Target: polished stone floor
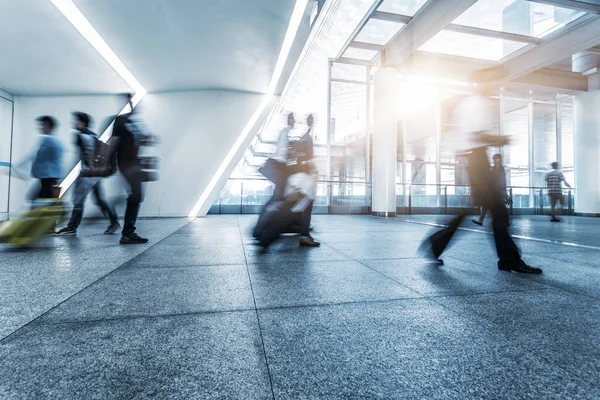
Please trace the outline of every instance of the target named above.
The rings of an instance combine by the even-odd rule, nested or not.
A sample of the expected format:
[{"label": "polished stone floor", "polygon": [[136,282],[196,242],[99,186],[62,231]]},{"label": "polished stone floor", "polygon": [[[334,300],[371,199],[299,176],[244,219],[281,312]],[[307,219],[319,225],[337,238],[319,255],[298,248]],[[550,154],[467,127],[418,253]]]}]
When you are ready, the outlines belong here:
[{"label": "polished stone floor", "polygon": [[560,224],[551,224],[546,217],[531,216],[514,218],[511,229],[528,263],[545,269],[543,276],[527,276],[498,271],[488,226],[479,227],[466,220],[445,257],[445,266],[431,265],[415,253],[422,239],[449,216],[400,216],[394,220],[364,216],[323,216],[314,216],[315,235],[323,244],[319,249],[298,248],[297,237],[285,237],[265,253],[253,244],[250,230],[257,216],[213,216],[192,221],[184,219],[141,220],[138,228],[152,240],[144,246],[118,246],[118,237],[102,235],[103,222],[85,222],[77,238],[49,238],[29,250],[0,247],[0,398],[24,398],[91,399],[95,398],[294,399],[346,398],[369,399],[600,399],[600,219],[570,217]]}]

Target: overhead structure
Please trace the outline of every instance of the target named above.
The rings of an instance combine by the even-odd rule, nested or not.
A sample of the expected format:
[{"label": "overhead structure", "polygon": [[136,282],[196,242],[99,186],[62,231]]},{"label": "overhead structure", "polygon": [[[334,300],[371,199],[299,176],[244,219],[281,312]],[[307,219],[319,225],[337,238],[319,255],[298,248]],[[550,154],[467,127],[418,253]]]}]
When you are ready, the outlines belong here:
[{"label": "overhead structure", "polygon": [[599,52],[600,38],[600,1],[554,0],[416,0],[412,1],[376,0],[371,9],[348,40],[336,58],[337,62],[362,65],[390,67],[409,73],[435,72],[439,76],[491,84],[505,85],[509,83],[534,86],[543,86],[574,92],[586,90],[586,77],[560,62],[582,51]]}]

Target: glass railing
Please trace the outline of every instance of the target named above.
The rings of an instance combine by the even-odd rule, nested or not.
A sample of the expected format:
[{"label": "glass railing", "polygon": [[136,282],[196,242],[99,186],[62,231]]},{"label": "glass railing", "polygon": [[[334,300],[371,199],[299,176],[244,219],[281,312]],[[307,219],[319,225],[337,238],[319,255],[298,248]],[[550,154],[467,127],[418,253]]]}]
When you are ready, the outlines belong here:
[{"label": "glass railing", "polygon": [[[397,204],[398,212],[411,214],[426,213],[453,214],[465,209],[473,208],[470,199],[470,187],[465,185],[439,184],[397,184]],[[507,206],[512,214],[547,214],[550,210],[550,203],[547,187],[533,187],[509,186],[506,193],[507,197]],[[563,189],[565,204],[561,213],[570,215],[574,213],[576,189]]]},{"label": "glass railing", "polygon": [[[318,180],[313,212],[327,214],[369,214],[371,205],[371,183],[363,182]],[[211,208],[208,214],[258,214],[273,194],[274,185],[269,181],[263,178],[230,178]]]},{"label": "glass railing", "polygon": [[[465,185],[439,184],[396,184],[396,200],[397,214],[454,214],[470,210],[475,213],[476,209],[471,205],[470,187]],[[324,214],[371,214],[371,182],[318,180],[317,185],[317,192],[314,205],[314,212]],[[265,178],[230,178],[209,211],[210,214],[257,214],[272,196],[274,185]],[[551,208],[547,188],[512,186],[507,188],[507,206],[512,214],[547,214]],[[574,213],[576,189],[564,189],[565,204],[561,213],[570,215]]]}]

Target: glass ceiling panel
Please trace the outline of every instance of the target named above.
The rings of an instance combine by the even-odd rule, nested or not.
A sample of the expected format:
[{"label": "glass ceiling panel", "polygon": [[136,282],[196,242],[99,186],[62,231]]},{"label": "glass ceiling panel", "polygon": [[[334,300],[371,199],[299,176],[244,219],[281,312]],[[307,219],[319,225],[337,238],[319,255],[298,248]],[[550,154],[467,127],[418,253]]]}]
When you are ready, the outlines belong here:
[{"label": "glass ceiling panel", "polygon": [[455,24],[488,29],[541,38],[561,28],[585,14],[586,13],[564,8],[522,0],[480,0],[455,20]]},{"label": "glass ceiling panel", "polygon": [[413,16],[422,6],[428,0],[386,0],[379,6],[378,11],[380,11],[403,15],[409,16]]},{"label": "glass ceiling panel", "polygon": [[362,49],[353,48],[349,48],[344,52],[343,57],[356,59],[368,61],[372,60],[378,53],[377,51]]},{"label": "glass ceiling panel", "polygon": [[516,42],[511,41],[449,31],[441,31],[418,50],[424,51],[466,57],[486,60],[497,61],[527,45],[526,43]]},{"label": "glass ceiling panel", "polygon": [[345,64],[341,63],[333,63],[331,73],[331,78],[336,79],[342,79],[358,81],[364,81],[366,84],[367,76],[367,71],[366,67],[358,65]]},{"label": "glass ceiling panel", "polygon": [[370,19],[365,25],[357,36],[355,40],[359,42],[363,42],[381,45],[386,45],[394,36],[397,33],[403,28],[405,24],[389,21],[374,19]]}]

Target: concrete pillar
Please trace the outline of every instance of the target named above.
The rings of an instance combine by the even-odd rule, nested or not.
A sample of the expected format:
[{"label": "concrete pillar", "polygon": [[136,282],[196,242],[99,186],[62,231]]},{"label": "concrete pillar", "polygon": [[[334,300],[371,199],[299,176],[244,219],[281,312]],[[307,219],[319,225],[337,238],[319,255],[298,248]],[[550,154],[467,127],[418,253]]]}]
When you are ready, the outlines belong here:
[{"label": "concrete pillar", "polygon": [[376,72],[374,82],[374,119],[373,150],[372,187],[372,214],[379,216],[396,216],[396,211],[397,132],[399,109],[398,94],[398,74],[396,70],[391,68],[381,68]]},{"label": "concrete pillar", "polygon": [[588,76],[589,82],[588,92],[575,96],[573,105],[574,119],[574,161],[576,195],[575,212],[579,214],[600,215],[600,96],[600,75]]}]

